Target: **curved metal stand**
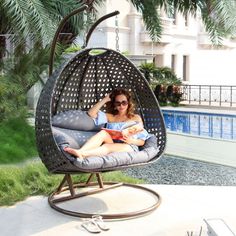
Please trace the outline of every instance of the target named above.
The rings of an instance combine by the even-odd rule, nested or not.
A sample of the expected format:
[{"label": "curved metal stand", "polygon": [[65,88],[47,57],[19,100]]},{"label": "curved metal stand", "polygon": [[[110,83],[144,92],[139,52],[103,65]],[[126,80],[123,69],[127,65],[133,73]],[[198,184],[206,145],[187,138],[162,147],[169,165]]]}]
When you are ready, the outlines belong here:
[{"label": "curved metal stand", "polygon": [[[57,40],[61,31],[65,24],[69,19],[71,17],[87,9],[89,7],[86,5],[83,6],[73,11],[62,19],[58,27],[53,39],[50,52],[49,63],[49,76],[51,76],[53,72],[53,67],[54,61],[55,51]],[[106,19],[116,15],[119,14],[119,11],[115,11],[106,15],[105,15],[96,21],[91,27],[87,35],[86,34],[86,39],[84,45],[83,44],[82,48],[85,48],[87,45],[92,33],[98,24],[99,24]]]},{"label": "curved metal stand", "polygon": [[[156,202],[152,205],[143,209],[135,211],[115,214],[99,214],[105,219],[114,219],[131,218],[139,216],[144,215],[154,210],[159,206],[161,202],[161,198],[159,194],[152,190],[145,187],[133,184],[122,183],[112,182],[103,182],[99,173],[95,173],[97,178],[97,183],[93,182],[89,182],[94,174],[93,172],[89,177],[86,183],[76,184],[72,184],[72,182],[70,174],[66,174],[63,180],[59,186],[57,191],[53,192],[48,198],[49,205],[54,209],[64,214],[82,218],[89,218],[98,213],[86,213],[67,210],[59,206],[56,204],[70,200],[88,196],[88,195],[95,194],[101,192],[118,187],[123,186],[139,189],[150,193],[156,198]],[[74,190],[76,188],[92,187],[90,186],[98,186],[99,188],[94,189],[76,194]],[[69,190],[71,195],[63,196],[59,196],[63,192],[68,191]],[[68,186],[62,187],[67,180]]]},{"label": "curved metal stand", "polygon": [[59,25],[55,34],[52,42],[50,54],[49,61],[49,76],[51,76],[53,71],[53,66],[55,53],[56,43],[62,28],[63,28],[65,24],[68,20],[71,17],[83,11],[89,7],[86,5],[83,6],[73,11],[62,19]]}]

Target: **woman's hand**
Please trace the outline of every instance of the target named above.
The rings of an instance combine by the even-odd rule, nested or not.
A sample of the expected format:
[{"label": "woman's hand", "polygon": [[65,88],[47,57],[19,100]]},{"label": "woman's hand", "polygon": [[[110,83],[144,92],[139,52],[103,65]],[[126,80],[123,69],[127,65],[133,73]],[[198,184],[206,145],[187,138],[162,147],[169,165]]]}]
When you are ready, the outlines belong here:
[{"label": "woman's hand", "polygon": [[103,99],[104,102],[106,103],[110,101],[111,101],[110,95],[111,93],[107,94]]},{"label": "woman's hand", "polygon": [[125,139],[129,138],[130,134],[128,129],[125,129],[121,131],[122,133],[123,138]]},{"label": "woman's hand", "polygon": [[104,106],[107,102],[111,101],[110,94],[107,94],[106,96],[99,101],[88,110],[88,115],[93,118],[97,118],[97,115],[102,106]]},{"label": "woman's hand", "polygon": [[134,144],[135,142],[135,140],[133,138],[129,137],[123,137],[121,140],[128,144]]},{"label": "woman's hand", "polygon": [[140,132],[143,131],[143,127],[142,124],[137,124],[135,125],[134,125],[123,130],[122,129],[122,133],[123,137],[127,138]]}]

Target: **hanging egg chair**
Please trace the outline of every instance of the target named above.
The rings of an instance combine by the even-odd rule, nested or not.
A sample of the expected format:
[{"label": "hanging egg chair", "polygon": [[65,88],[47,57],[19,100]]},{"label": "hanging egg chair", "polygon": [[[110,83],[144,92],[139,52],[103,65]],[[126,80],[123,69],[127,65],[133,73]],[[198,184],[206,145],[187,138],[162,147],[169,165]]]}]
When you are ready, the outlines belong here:
[{"label": "hanging egg chair", "polygon": [[[112,188],[122,186],[126,186],[147,191],[153,195],[156,200],[153,205],[137,211],[118,214],[100,214],[104,219],[123,218],[132,217],[142,215],[154,210],[159,206],[161,199],[159,194],[143,186],[121,183],[107,182],[103,182],[101,175],[103,172],[120,170],[132,167],[141,166],[152,163],[160,158],[164,151],[166,143],[166,132],[163,118],[157,100],[145,78],[135,66],[127,58],[117,51],[106,48],[86,48],[89,39],[96,26],[102,21],[112,16],[119,14],[117,11],[104,16],[97,21],[91,28],[87,35],[84,47],[84,49],[74,55],[53,72],[53,64],[55,47],[58,36],[66,21],[72,16],[86,9],[88,6],[83,6],[64,18],[61,22],[55,35],[52,43],[50,60],[49,65],[49,77],[42,91],[37,105],[35,126],[36,132],[36,139],[39,156],[50,173],[64,175],[63,179],[56,191],[49,196],[49,205],[56,210],[69,215],[86,218],[94,215],[94,212],[88,213],[63,209],[58,203],[100,192]],[[116,88],[124,88],[131,91],[136,105],[136,112],[142,117],[145,129],[152,135],[139,152],[121,153],[111,153],[103,157],[99,156],[81,159],[66,153],[63,149],[66,145],[75,148],[79,148],[93,135],[98,131],[100,127],[96,126],[91,118],[87,115],[86,111],[107,94]],[[90,173],[88,180],[84,183],[76,184],[72,182],[71,174]],[[97,186],[96,190],[79,193],[75,192],[81,187],[88,187],[91,186]],[[92,182],[92,177],[96,178],[97,182]],[[68,196],[64,196],[67,191]],[[63,193],[62,197],[59,196]]]}]

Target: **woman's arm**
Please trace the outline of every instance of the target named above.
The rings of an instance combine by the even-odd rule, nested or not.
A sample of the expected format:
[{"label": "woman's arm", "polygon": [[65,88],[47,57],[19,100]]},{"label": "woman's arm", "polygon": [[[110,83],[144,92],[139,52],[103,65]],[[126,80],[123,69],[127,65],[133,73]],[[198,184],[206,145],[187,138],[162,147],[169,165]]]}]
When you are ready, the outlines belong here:
[{"label": "woman's arm", "polygon": [[92,107],[88,110],[88,115],[93,118],[97,118],[97,115],[102,106],[104,106],[107,102],[111,101],[110,96],[110,94],[106,95],[103,99],[98,102]]}]

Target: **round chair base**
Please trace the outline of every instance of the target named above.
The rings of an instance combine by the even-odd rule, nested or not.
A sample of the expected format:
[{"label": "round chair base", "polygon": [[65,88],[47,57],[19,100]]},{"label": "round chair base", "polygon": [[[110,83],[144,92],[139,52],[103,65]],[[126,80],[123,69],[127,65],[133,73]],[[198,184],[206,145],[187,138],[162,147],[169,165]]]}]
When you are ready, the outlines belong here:
[{"label": "round chair base", "polygon": [[[114,219],[131,218],[139,216],[144,215],[154,210],[159,206],[161,202],[161,198],[159,194],[152,190],[145,187],[139,185],[123,183],[109,182],[104,182],[104,187],[82,192],[76,195],[69,187],[65,187],[59,192],[54,192],[48,197],[48,201],[51,207],[56,210],[64,214],[82,218],[90,218],[94,215],[99,215],[103,217],[103,219]],[[128,212],[117,213],[101,214],[97,212],[91,213],[76,211],[69,210],[64,207],[58,206],[58,204],[67,201],[84,197],[101,192],[111,189],[123,186],[138,189],[144,191],[150,195],[155,198],[155,202],[144,208]],[[90,183],[89,185],[79,184],[73,184],[73,188],[81,188],[93,186],[97,186],[97,183]],[[68,191],[69,189],[72,195],[60,196],[62,192]],[[129,205],[126,205],[127,209],[129,209]]]}]

